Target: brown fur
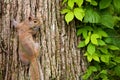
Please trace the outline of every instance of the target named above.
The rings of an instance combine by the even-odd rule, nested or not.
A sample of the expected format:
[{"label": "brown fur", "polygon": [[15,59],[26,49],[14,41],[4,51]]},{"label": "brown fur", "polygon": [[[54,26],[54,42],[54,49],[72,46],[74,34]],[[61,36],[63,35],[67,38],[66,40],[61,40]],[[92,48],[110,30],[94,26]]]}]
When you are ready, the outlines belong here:
[{"label": "brown fur", "polygon": [[19,55],[20,59],[23,63],[27,65],[28,64],[30,64],[30,73],[31,77],[30,75],[30,80],[38,80],[40,79],[39,68],[38,61],[37,59],[39,55],[39,48],[38,43],[37,43],[33,40],[33,36],[31,36],[37,32],[33,29],[40,26],[40,22],[39,19],[30,17],[26,20],[21,22],[22,23],[17,23],[15,20],[13,23],[16,28],[17,28],[17,32],[19,39]]}]

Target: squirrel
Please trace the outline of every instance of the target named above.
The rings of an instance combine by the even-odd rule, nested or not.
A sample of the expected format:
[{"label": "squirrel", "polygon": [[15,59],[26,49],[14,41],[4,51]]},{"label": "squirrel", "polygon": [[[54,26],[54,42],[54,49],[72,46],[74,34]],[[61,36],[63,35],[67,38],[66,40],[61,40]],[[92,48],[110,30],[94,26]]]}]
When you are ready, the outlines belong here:
[{"label": "squirrel", "polygon": [[13,26],[16,28],[18,37],[19,39],[19,56],[22,63],[26,65],[30,64],[30,69],[29,67],[30,75],[30,80],[40,80],[39,65],[39,61],[37,60],[39,56],[39,44],[34,41],[33,36],[36,32],[36,30],[39,28],[40,24],[40,20],[38,18],[28,17],[27,19],[19,23],[17,21],[13,20],[12,23],[13,21]]}]

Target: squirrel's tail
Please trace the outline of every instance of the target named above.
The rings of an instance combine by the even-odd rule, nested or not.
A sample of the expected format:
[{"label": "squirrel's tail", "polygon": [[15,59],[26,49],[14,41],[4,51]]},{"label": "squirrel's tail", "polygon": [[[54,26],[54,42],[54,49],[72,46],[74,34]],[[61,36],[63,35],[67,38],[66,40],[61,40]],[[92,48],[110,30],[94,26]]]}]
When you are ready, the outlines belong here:
[{"label": "squirrel's tail", "polygon": [[43,80],[43,75],[41,75],[41,70],[42,72],[41,67],[39,61],[40,60],[37,60],[36,58],[32,60],[30,64],[30,70],[29,68],[30,74],[30,80]]}]

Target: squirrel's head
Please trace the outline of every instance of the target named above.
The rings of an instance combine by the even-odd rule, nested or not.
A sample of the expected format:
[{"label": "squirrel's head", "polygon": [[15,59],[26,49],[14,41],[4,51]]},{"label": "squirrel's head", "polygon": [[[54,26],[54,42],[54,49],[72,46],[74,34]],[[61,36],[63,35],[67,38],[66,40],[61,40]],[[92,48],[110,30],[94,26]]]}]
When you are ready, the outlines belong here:
[{"label": "squirrel's head", "polygon": [[28,17],[27,19],[21,22],[20,23],[14,20],[12,20],[12,23],[15,28],[16,28],[19,33],[22,33],[29,32],[33,34],[37,31],[39,30],[40,26],[40,20],[38,18]]},{"label": "squirrel's head", "polygon": [[30,29],[36,29],[40,27],[40,20],[37,18],[29,17],[27,21],[28,21],[28,26],[29,24]]}]

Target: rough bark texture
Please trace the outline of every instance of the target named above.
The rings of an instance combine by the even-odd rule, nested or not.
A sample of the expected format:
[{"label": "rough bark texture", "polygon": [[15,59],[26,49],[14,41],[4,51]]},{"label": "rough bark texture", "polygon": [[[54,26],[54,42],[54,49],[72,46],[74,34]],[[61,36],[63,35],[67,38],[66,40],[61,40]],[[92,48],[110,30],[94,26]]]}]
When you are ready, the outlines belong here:
[{"label": "rough bark texture", "polygon": [[37,37],[39,41],[40,45],[40,60],[41,68],[40,73],[42,73],[41,78],[42,76],[44,80],[80,80],[81,76],[85,69],[85,65],[83,57],[79,49],[77,49],[78,40],[76,35],[76,31],[74,22],[73,21],[70,25],[66,25],[64,20],[64,16],[60,14],[60,10],[62,9],[62,0],[0,0],[0,80],[29,80],[29,76],[28,72],[29,66],[24,66],[19,59],[18,52],[19,47],[18,46],[18,41],[17,37],[16,32],[11,23],[11,19],[15,19],[20,22],[21,21],[28,17],[29,17],[30,13],[34,15],[38,15],[38,13],[40,13],[42,25],[41,25],[39,34]]}]

